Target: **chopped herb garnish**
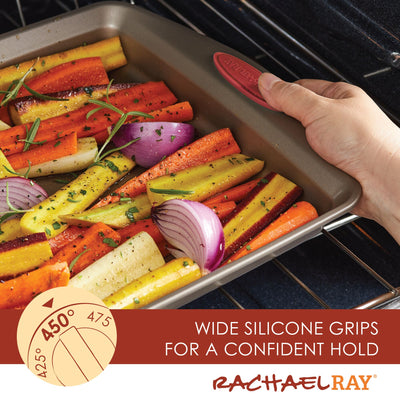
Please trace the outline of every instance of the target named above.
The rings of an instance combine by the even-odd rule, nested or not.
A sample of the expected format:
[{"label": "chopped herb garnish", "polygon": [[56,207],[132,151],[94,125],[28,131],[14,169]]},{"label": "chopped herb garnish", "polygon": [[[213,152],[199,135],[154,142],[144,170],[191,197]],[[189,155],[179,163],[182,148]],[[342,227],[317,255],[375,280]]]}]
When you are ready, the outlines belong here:
[{"label": "chopped herb garnish", "polygon": [[69,198],[67,198],[67,201],[73,203],[77,203],[81,201],[82,200],[76,200]]},{"label": "chopped herb garnish", "polygon": [[51,232],[49,228],[46,227],[45,229],[45,233],[49,236],[51,236]]},{"label": "chopped herb garnish", "polygon": [[249,245],[247,245],[246,248],[246,250],[250,251],[251,250],[251,246]]},{"label": "chopped herb garnish", "polygon": [[110,246],[111,247],[115,248],[119,246],[118,245],[112,238],[105,237],[103,240],[103,244],[104,243]]},{"label": "chopped herb garnish", "polygon": [[136,213],[140,212],[139,211],[136,206],[129,208],[125,213],[130,222],[135,222],[135,218],[133,214]]},{"label": "chopped herb garnish", "polygon": [[54,222],[52,225],[54,230],[57,230],[61,228],[61,224],[58,222]]},{"label": "chopped herb garnish", "polygon": [[189,265],[188,261],[184,260],[183,262],[183,266],[186,267]]},{"label": "chopped herb garnish", "polygon": [[173,142],[176,137],[175,135],[171,135],[170,138],[171,142]]},{"label": "chopped herb garnish", "polygon": [[266,179],[264,178],[263,177],[260,181],[265,184],[268,184],[270,182]]}]

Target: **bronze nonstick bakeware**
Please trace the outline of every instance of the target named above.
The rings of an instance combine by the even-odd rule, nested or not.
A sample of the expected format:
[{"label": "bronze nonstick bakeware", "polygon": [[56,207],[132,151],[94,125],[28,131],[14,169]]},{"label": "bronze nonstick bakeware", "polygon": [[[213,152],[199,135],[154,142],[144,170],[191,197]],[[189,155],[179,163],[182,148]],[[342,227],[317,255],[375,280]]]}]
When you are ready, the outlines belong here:
[{"label": "bronze nonstick bakeware", "polygon": [[[318,209],[319,217],[306,225],[239,260],[220,268],[195,282],[151,304],[148,308],[174,308],[179,307],[251,270],[320,233],[324,226],[351,210],[359,198],[361,191],[359,184],[350,177],[324,161],[310,149],[306,141],[303,127],[296,121],[284,114],[269,110],[249,99],[228,83],[219,73],[213,63],[213,53],[222,52],[238,57],[259,69],[264,70],[239,53],[211,39],[198,34],[187,28],[132,5],[119,2],[102,2],[8,33],[0,35],[1,67],[27,60],[39,55],[45,55],[64,50],[86,43],[90,43],[119,34],[129,64],[111,74],[116,82],[142,82],[150,80],[163,80],[177,96],[179,101],[188,100],[194,108],[195,116],[193,123],[199,136],[224,127],[230,127],[244,154],[265,160],[266,166],[264,172],[274,170],[302,186],[304,192],[302,199],[310,202]],[[39,181],[51,193],[58,187],[53,178],[47,178]]]}]

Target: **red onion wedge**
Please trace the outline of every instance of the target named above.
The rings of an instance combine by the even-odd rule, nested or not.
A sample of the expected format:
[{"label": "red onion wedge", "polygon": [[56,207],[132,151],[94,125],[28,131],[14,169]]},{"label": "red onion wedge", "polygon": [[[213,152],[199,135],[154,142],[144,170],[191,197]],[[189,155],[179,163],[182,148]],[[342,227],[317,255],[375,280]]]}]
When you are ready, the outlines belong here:
[{"label": "red onion wedge", "polygon": [[186,123],[166,122],[134,122],[122,125],[112,139],[115,146],[120,147],[134,140],[137,141],[120,150],[124,155],[130,158],[134,157],[136,163],[141,166],[148,168],[158,163],[166,156],[170,155],[180,148],[192,142],[194,138],[194,129],[192,125]]},{"label": "red onion wedge", "polygon": [[225,240],[222,226],[218,217],[210,208],[199,202],[180,199],[171,199],[152,209],[152,216],[153,220],[166,240],[177,249],[170,249],[171,254],[176,257],[181,257],[184,255],[194,260],[201,267],[203,274],[212,271],[220,265],[224,255]]},{"label": "red onion wedge", "polygon": [[28,210],[48,197],[47,192],[39,185],[32,180],[21,177],[9,177],[0,179],[0,217],[10,213],[10,214],[14,213],[10,205],[18,210]]}]

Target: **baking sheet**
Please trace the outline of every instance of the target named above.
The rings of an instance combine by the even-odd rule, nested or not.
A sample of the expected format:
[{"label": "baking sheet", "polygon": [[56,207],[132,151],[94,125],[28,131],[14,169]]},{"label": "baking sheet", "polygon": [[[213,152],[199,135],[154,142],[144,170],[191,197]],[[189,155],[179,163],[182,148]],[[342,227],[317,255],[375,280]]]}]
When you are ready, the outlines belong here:
[{"label": "baking sheet", "polygon": [[[304,136],[304,130],[298,122],[282,114],[268,110],[248,99],[225,81],[216,70],[212,58],[214,52],[226,52],[241,58],[258,68],[263,69],[239,53],[209,38],[204,37],[180,25],[160,17],[138,7],[118,2],[105,2],[86,7],[54,19],[50,19],[0,36],[0,59],[2,67],[41,55],[49,54],[119,34],[128,60],[128,65],[110,74],[118,82],[164,80],[181,101],[189,100],[195,111],[194,125],[198,134],[203,135],[224,127],[230,128],[244,153],[265,160],[266,166],[264,172],[273,170],[287,177],[304,188],[303,200],[310,201],[317,209],[320,216],[308,224],[241,259],[221,268],[193,283],[151,304],[148,308],[175,308],[187,303],[243,274],[318,234],[325,225],[349,211],[357,201],[361,192],[358,182],[325,162],[309,148]],[[53,177],[40,181],[51,192],[58,189]]]}]

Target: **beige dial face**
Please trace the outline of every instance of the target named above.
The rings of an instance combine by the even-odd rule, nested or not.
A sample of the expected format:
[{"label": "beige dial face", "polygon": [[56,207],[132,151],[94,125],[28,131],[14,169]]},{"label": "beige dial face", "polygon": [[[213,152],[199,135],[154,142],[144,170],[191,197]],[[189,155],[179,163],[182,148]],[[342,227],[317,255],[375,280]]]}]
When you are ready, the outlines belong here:
[{"label": "beige dial face", "polygon": [[84,290],[68,287],[62,287],[49,290],[36,297],[23,312],[18,325],[17,336],[17,341],[20,354],[24,362],[35,375],[48,382],[56,385],[69,386],[78,385],[89,381],[101,373],[110,362],[114,354],[116,345],[117,335],[115,322],[110,311],[99,298]]}]

